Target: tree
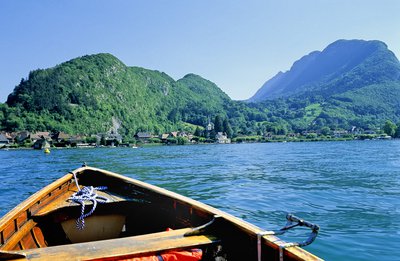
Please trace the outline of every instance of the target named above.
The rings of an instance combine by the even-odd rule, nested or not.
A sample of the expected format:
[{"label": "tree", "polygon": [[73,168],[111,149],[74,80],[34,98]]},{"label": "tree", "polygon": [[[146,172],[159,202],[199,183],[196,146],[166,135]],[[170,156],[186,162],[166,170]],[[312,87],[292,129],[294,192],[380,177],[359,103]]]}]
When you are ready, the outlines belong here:
[{"label": "tree", "polygon": [[24,129],[24,123],[22,119],[13,114],[8,117],[8,118],[5,122],[5,124],[6,130],[11,131],[25,130]]},{"label": "tree", "polygon": [[200,137],[201,135],[201,131],[199,127],[197,126],[194,133],[194,136]]},{"label": "tree", "polygon": [[397,125],[396,132],[395,131],[395,136],[393,137],[398,138],[400,138],[400,121]]},{"label": "tree", "polygon": [[278,128],[278,133],[276,134],[281,135],[286,135],[288,133],[288,129],[287,129],[286,125],[279,125]]},{"label": "tree", "polygon": [[388,119],[385,123],[385,124],[383,128],[384,133],[386,133],[388,135],[393,137],[395,135],[397,128],[397,127],[394,123],[389,120]]},{"label": "tree", "polygon": [[215,129],[211,130],[209,133],[209,137],[207,137],[213,140],[215,139],[217,133],[216,133]]},{"label": "tree", "polygon": [[88,143],[96,143],[97,139],[96,137],[86,137],[85,142]]},{"label": "tree", "polygon": [[223,129],[226,134],[228,138],[232,138],[233,135],[233,131],[229,122],[227,118],[225,118],[223,122]]},{"label": "tree", "polygon": [[107,145],[107,144],[106,140],[104,136],[101,136],[100,143],[100,145],[105,145],[103,146]]},{"label": "tree", "polygon": [[326,126],[321,129],[321,134],[325,136],[329,135],[331,130],[330,129],[330,128]]},{"label": "tree", "polygon": [[3,111],[0,110],[0,126],[4,125],[2,123],[5,118]]},{"label": "tree", "polygon": [[222,119],[220,115],[218,115],[215,117],[214,124],[214,128],[216,133],[221,132],[225,131],[223,129],[223,123]]},{"label": "tree", "polygon": [[187,138],[183,137],[177,137],[177,144],[180,145],[184,145],[188,142]]}]

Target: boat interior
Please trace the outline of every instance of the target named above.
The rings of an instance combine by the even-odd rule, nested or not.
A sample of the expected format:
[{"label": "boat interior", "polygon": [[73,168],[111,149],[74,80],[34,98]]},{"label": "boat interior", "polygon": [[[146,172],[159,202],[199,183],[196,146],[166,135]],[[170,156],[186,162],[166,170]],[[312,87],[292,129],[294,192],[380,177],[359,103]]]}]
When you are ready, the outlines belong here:
[{"label": "boat interior", "polygon": [[[0,261],[18,257],[18,253],[33,260],[51,254],[62,252],[65,258],[69,255],[82,255],[82,247],[96,249],[96,253],[85,253],[87,260],[121,260],[138,256],[149,255],[166,251],[186,249],[201,249],[203,253],[203,260],[257,260],[257,235],[244,230],[242,226],[230,221],[214,212],[212,208],[195,201],[189,202],[180,198],[176,194],[144,183],[133,182],[129,179],[121,179],[119,175],[107,174],[91,168],[85,168],[75,173],[77,180],[70,174],[41,190],[7,215],[9,222],[0,223]],[[101,197],[107,199],[106,203],[89,202],[85,204],[85,214],[96,205],[93,213],[83,219],[84,225],[82,229],[77,228],[77,220],[82,216],[82,206],[68,199],[78,191],[76,180],[80,187],[89,186],[108,186],[105,190],[95,192]],[[262,251],[263,260],[279,260],[279,253],[277,245],[264,239]],[[285,255],[290,260],[296,260],[297,256],[286,250]]]}]

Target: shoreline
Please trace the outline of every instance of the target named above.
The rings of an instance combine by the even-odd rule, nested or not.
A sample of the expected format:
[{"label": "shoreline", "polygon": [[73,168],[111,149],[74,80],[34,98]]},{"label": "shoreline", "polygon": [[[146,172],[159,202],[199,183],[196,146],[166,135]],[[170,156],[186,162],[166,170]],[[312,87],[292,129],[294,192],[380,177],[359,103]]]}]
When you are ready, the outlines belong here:
[{"label": "shoreline", "polygon": [[[149,147],[162,146],[176,146],[189,145],[187,146],[196,145],[218,145],[241,144],[246,144],[271,143],[304,142],[329,142],[352,141],[376,141],[393,140],[397,140],[394,138],[378,138],[366,139],[344,138],[326,139],[320,138],[312,139],[308,139],[296,139],[262,140],[263,141],[255,140],[246,140],[238,142],[224,143],[193,143],[177,144],[155,143],[144,143],[139,145],[121,146],[93,146],[55,147],[50,147],[49,150],[58,150],[81,149],[98,149],[123,148],[140,149]],[[17,150],[33,150],[42,151],[45,149],[36,149],[29,147],[16,147],[14,146],[10,147],[4,146],[0,147],[0,151]]]}]

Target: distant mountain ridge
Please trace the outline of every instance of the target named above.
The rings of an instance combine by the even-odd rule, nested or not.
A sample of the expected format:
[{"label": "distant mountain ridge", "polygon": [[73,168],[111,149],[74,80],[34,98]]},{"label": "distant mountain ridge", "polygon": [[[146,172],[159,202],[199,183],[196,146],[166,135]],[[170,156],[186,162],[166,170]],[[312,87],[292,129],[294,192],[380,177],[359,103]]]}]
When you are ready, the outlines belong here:
[{"label": "distant mountain ridge", "polygon": [[248,102],[231,100],[216,84],[195,74],[189,73],[181,79],[175,80],[165,73],[138,67],[127,66],[111,54],[98,54],[79,57],[50,68],[31,71],[27,79],[22,79],[9,96],[6,103],[0,103],[0,131],[14,132],[23,130],[34,131],[61,131],[73,134],[91,134],[108,132],[118,125],[118,133],[130,138],[139,130],[158,134],[171,131],[181,130],[193,132],[199,126],[204,126],[216,116],[228,119],[234,133],[238,135],[259,135],[270,133],[281,135],[306,131],[331,130],[380,129],[387,119],[400,124],[400,62],[382,41],[340,40],[331,44],[322,51],[312,52],[294,63],[289,71],[279,73],[265,84]]},{"label": "distant mountain ridge", "polygon": [[257,91],[255,95],[248,100],[250,102],[257,102],[279,98],[284,98],[298,96],[320,95],[326,97],[363,87],[375,84],[387,83],[387,82],[400,80],[400,62],[393,53],[388,49],[386,44],[380,41],[350,40],[339,40],[327,46],[323,51],[314,51],[295,62],[289,71],[285,72],[280,72],[268,81]]}]

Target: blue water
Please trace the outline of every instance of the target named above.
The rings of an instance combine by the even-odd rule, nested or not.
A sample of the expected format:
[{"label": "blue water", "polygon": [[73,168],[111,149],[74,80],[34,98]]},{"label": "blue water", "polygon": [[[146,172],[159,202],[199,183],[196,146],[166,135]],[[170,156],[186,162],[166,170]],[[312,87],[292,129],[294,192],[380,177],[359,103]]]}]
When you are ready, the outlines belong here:
[{"label": "blue water", "polygon": [[[319,142],[311,143],[279,143],[151,147],[139,149],[124,148],[52,150],[49,156],[40,151],[26,150],[0,150],[0,215],[4,215],[10,209],[45,185],[86,162],[91,166],[103,168],[163,187],[214,206],[268,230],[278,228],[285,224],[285,214],[289,212],[320,225],[322,230],[316,241],[305,249],[327,260],[399,260],[398,244],[400,239],[400,141],[386,141]],[[284,236],[285,240],[302,240],[307,231],[302,229]]]}]

